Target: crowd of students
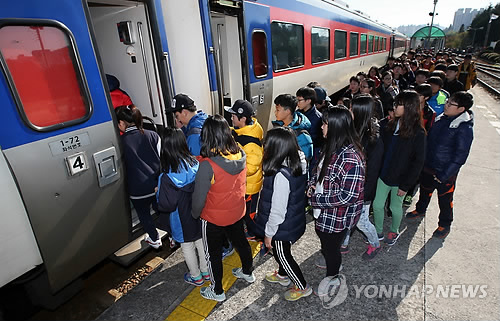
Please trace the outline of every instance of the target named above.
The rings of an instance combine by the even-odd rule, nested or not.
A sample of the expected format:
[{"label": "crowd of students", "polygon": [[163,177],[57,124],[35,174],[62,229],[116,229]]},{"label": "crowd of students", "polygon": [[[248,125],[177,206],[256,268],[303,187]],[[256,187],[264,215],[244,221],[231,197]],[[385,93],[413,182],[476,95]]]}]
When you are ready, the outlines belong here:
[{"label": "crowd of students", "polygon": [[[180,244],[188,269],[183,279],[194,286],[203,286],[206,280],[212,283],[199,292],[204,298],[221,302],[226,299],[222,285],[224,249],[229,244],[237,249],[243,267],[233,269],[232,274],[251,283],[255,281],[249,241],[260,240],[273,255],[279,268],[265,276],[266,281],[289,287],[284,293],[285,300],[294,301],[315,292],[319,296],[327,294],[320,288],[313,289],[291,253],[291,247],[305,232],[307,212],[311,211],[322,255],[315,265],[326,270],[326,289],[340,285],[339,272],[342,267],[342,254],[348,253],[350,234],[357,227],[369,242],[362,259],[373,259],[380,250],[382,241],[388,246],[394,245],[400,236],[399,228],[403,215],[403,203],[411,204],[411,199],[420,184],[419,199],[414,210],[405,215],[409,220],[424,217],[433,191],[437,189],[440,209],[439,226],[432,236],[443,238],[450,232],[453,215],[453,195],[457,176],[469,153],[473,137],[473,97],[463,89],[474,85],[473,67],[468,56],[459,67],[446,53],[436,53],[434,61],[430,55],[411,51],[397,59],[391,57],[383,68],[371,67],[367,74],[361,73],[350,78],[349,87],[334,107],[320,83],[312,82],[292,94],[281,94],[274,98],[275,118],[272,128],[265,135],[250,102],[241,99],[225,109],[231,117],[231,126],[222,115],[209,116],[198,110],[193,100],[183,93],[174,97],[170,110],[175,116],[178,128],[167,128],[159,135],[143,128],[141,112],[133,105],[118,106],[116,111],[123,142],[130,198],[146,231],[146,242],[156,249],[162,244],[150,213],[150,206],[168,219],[166,229],[174,240]],[[385,211],[391,212],[391,228],[384,234]],[[369,218],[373,206],[373,224]],[[461,80],[467,71],[465,85]]]}]

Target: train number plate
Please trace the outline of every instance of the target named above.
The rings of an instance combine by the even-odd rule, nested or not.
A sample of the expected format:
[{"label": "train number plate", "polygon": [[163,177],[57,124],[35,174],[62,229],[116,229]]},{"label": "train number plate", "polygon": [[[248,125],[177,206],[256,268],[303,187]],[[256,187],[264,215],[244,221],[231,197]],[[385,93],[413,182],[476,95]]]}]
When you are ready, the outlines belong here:
[{"label": "train number plate", "polygon": [[82,152],[66,157],[66,164],[68,168],[69,174],[73,176],[79,173],[88,169],[88,163],[84,152]]},{"label": "train number plate", "polygon": [[56,141],[49,143],[49,147],[51,151],[53,156],[54,156],[68,152],[73,152],[77,150],[82,148],[83,146],[90,145],[90,138],[88,133],[86,132],[79,134],[74,134],[70,136],[64,137]]}]

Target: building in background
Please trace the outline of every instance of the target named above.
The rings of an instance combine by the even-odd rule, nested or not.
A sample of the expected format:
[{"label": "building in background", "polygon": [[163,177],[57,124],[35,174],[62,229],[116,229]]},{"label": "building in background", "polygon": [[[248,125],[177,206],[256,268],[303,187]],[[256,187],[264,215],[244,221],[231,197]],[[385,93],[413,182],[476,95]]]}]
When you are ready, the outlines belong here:
[{"label": "building in background", "polygon": [[460,8],[455,12],[452,30],[456,32],[459,31],[461,26],[464,25],[464,30],[468,30],[466,29],[471,25],[472,21],[476,16],[477,15],[485,10],[484,8],[478,9],[465,8]]}]

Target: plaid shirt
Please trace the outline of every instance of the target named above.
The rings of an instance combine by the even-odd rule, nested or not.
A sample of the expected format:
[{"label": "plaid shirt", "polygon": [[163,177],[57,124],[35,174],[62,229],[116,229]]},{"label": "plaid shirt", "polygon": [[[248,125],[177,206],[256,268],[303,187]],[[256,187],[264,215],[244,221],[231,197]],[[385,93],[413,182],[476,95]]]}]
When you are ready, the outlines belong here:
[{"label": "plaid shirt", "polygon": [[[323,180],[323,193],[314,193],[311,198],[311,204],[313,208],[320,208],[321,212],[316,221],[316,229],[322,232],[331,233],[338,233],[347,228],[349,229],[355,225],[359,219],[363,204],[364,193],[365,167],[364,162],[352,144],[341,149],[340,152],[333,155],[325,176]],[[316,186],[318,174],[316,171],[309,182],[309,186]]]}]

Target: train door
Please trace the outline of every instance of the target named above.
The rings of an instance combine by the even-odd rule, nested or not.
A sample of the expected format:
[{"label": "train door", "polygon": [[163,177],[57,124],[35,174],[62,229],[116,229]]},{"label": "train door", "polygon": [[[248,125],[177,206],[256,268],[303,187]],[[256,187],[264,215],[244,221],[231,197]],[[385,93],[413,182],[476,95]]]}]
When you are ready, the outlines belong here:
[{"label": "train door", "polygon": [[[50,1],[26,0],[1,4],[0,17],[0,100],[3,124],[0,128],[0,141],[1,149],[20,193],[40,252],[52,291],[58,291],[93,266],[129,241],[130,223],[128,200],[124,186],[124,176],[120,156],[119,138],[107,96],[104,74],[100,70],[87,22],[84,3],[80,1],[54,0]],[[1,246],[15,246],[17,241],[13,241]]]},{"label": "train door", "polygon": [[242,29],[239,23],[239,17],[241,17],[241,9],[236,9],[230,10],[226,7],[222,7],[212,6],[210,16],[215,65],[217,80],[217,95],[219,99],[217,113],[223,114],[222,106],[231,106],[236,100],[245,98],[243,83],[244,79],[241,53],[242,45]]}]

